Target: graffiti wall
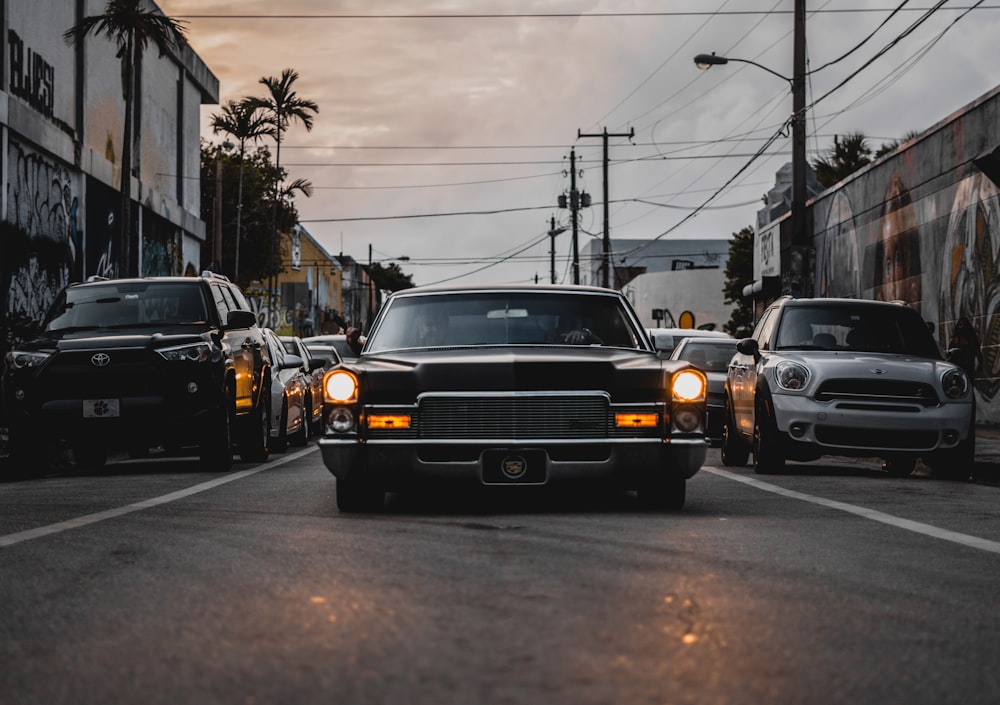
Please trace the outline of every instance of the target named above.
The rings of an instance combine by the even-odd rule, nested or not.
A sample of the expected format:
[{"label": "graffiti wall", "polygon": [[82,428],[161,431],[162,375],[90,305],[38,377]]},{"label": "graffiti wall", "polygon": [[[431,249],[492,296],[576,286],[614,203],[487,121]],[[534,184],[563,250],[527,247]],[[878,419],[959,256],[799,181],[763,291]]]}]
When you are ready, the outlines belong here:
[{"label": "graffiti wall", "polygon": [[971,319],[982,344],[983,361],[976,376],[977,418],[980,423],[1000,423],[1000,192],[994,180],[1000,173],[990,168],[992,156],[1000,147],[995,118],[1000,104],[997,90],[931,129],[899,151],[859,173],[835,191],[827,191],[812,206],[816,254],[816,295],[905,301],[916,308],[933,327],[938,344],[944,352],[955,323],[961,316]]},{"label": "graffiti wall", "polygon": [[82,233],[79,226],[80,178],[70,167],[48,155],[36,151],[10,138],[6,155],[9,171],[7,186],[7,219],[0,233],[0,291],[3,297],[0,312],[4,326],[11,317],[36,318],[43,314],[58,292],[81,266]]}]

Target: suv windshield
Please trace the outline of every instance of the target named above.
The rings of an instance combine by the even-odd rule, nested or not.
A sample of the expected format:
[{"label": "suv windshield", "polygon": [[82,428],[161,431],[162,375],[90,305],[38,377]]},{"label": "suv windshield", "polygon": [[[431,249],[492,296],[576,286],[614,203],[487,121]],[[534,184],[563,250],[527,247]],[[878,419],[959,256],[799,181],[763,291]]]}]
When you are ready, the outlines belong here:
[{"label": "suv windshield", "polygon": [[109,282],[105,284],[92,284],[66,289],[55,302],[44,324],[45,332],[56,332],[71,329],[116,328],[186,324],[205,324],[209,319],[201,285],[193,282]]},{"label": "suv windshield", "polygon": [[586,331],[586,338],[577,338],[583,344],[630,348],[641,348],[640,334],[617,298],[600,295],[556,294],[535,295],[524,293],[497,292],[481,294],[436,294],[397,298],[388,308],[367,344],[367,351],[449,346],[463,346],[565,344],[573,342],[572,332]]},{"label": "suv windshield", "polygon": [[829,350],[907,354],[930,358],[941,358],[937,347],[924,322],[910,309],[895,305],[876,306],[818,305],[785,307],[779,322],[776,343],[776,349]]}]

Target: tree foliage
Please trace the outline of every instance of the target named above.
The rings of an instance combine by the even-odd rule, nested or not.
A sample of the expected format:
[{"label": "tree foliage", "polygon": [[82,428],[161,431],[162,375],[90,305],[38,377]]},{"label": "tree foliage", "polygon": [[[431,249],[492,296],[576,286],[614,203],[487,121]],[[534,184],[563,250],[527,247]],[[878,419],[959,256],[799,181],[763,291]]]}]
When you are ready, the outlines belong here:
[{"label": "tree foliage", "polygon": [[852,132],[843,137],[835,136],[833,147],[825,151],[822,156],[813,161],[813,165],[817,179],[823,187],[828,188],[832,186],[856,171],[871,163],[872,159],[872,148],[867,144],[867,139],[861,132]]},{"label": "tree foliage", "polygon": [[753,328],[753,312],[752,301],[743,297],[743,288],[753,282],[753,258],[754,230],[750,225],[733,234],[730,244],[725,274],[726,280],[723,288],[724,302],[733,305],[730,319],[722,328],[736,339],[749,336]]},{"label": "tree foliage", "polygon": [[381,290],[396,291],[413,287],[412,275],[405,274],[396,262],[390,262],[385,265],[378,262],[374,262],[368,268],[369,273],[377,288]]},{"label": "tree foliage", "polygon": [[[221,273],[225,274],[244,287],[254,280],[262,281],[282,271],[281,261],[288,256],[288,237],[279,237],[284,253],[274,246],[272,219],[277,213],[277,232],[288,234],[298,221],[298,213],[293,201],[293,189],[284,189],[276,205],[273,196],[276,166],[272,163],[270,150],[263,148],[247,152],[241,160],[238,153],[231,153],[219,145],[203,142],[201,150],[201,192],[202,218],[209,226],[209,233],[202,249],[202,262],[211,262],[216,202],[216,174],[217,162],[221,162],[222,171],[221,208],[223,228],[223,253]],[[242,212],[240,236],[238,277],[234,271],[237,212]],[[242,164],[242,181],[238,178]],[[237,207],[242,200],[242,209]]]}]

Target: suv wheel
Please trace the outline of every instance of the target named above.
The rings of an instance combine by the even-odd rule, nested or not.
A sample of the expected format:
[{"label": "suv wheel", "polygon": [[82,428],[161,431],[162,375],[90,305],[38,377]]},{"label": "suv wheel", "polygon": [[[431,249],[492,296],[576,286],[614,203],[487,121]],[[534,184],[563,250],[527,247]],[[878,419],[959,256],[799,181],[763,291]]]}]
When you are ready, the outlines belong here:
[{"label": "suv wheel", "polygon": [[221,408],[212,413],[214,418],[207,424],[206,434],[199,445],[199,462],[205,470],[226,472],[232,468],[233,462],[233,456],[231,432],[231,402],[226,408]]},{"label": "suv wheel", "polygon": [[247,462],[263,462],[268,459],[270,438],[268,400],[270,392],[264,388],[261,393],[258,403],[244,421],[240,440],[238,448],[241,459]]},{"label": "suv wheel", "polygon": [[764,395],[755,402],[753,441],[754,471],[759,474],[768,474],[780,472],[784,468],[785,459],[781,435],[777,428],[773,412],[773,404],[769,395]]}]

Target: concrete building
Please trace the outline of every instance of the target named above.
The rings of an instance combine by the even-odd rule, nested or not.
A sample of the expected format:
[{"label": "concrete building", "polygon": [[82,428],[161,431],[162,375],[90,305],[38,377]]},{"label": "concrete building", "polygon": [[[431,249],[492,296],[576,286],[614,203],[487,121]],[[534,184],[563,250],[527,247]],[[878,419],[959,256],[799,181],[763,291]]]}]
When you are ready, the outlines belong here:
[{"label": "concrete building", "polygon": [[[117,46],[103,36],[90,35],[77,45],[68,45],[62,35],[86,16],[104,14],[106,0],[8,0],[0,4],[0,179],[0,328],[6,328],[15,316],[39,317],[63,285],[93,275],[115,275],[119,270],[119,190],[124,120],[121,63],[116,57]],[[137,71],[132,168],[133,215],[139,235],[138,254],[142,275],[197,273],[200,269],[200,250],[207,229],[200,217],[200,105],[218,103],[218,80],[188,46],[161,56],[155,48],[146,52]]]}]

